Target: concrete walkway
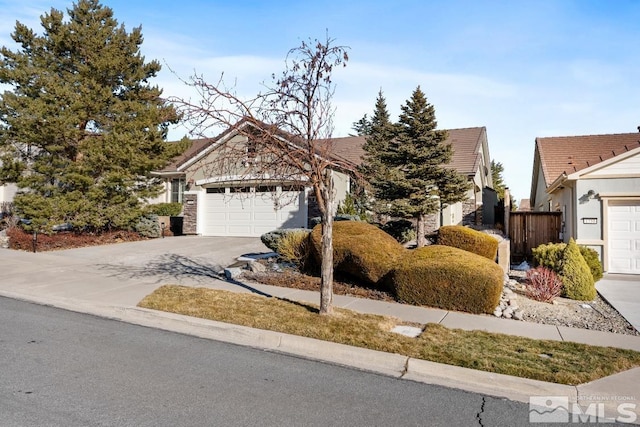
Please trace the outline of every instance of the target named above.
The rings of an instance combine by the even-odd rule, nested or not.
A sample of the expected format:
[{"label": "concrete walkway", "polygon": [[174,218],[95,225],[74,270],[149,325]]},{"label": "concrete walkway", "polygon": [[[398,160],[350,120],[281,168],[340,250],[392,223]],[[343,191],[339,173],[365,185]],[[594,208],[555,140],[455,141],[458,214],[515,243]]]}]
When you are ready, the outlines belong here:
[{"label": "concrete walkway", "polygon": [[[252,283],[230,282],[220,279],[220,271],[242,254],[267,252],[258,238],[239,238],[175,237],[148,241],[42,253],[32,253],[0,249],[0,295],[160,328],[262,348],[276,350],[410,379],[450,386],[527,402],[531,395],[567,395],[575,402],[578,396],[634,396],[639,399],[637,386],[640,382],[640,368],[577,387],[573,387],[522,379],[422,361],[355,348],[286,335],[136,308],[138,301],[161,285],[171,283],[243,292],[256,292],[303,302],[319,303],[319,293]],[[421,323],[439,323],[449,328],[476,329],[540,339],[560,340],[630,349],[640,351],[640,337],[564,327],[558,327],[428,308],[336,295],[333,300],[336,306],[361,312],[395,316],[405,321]],[[599,289],[617,289],[618,280],[607,277],[597,285]]]},{"label": "concrete walkway", "polygon": [[596,285],[596,288],[603,298],[609,302],[626,320],[633,325],[636,330],[640,330],[640,275],[635,275],[606,274]]}]

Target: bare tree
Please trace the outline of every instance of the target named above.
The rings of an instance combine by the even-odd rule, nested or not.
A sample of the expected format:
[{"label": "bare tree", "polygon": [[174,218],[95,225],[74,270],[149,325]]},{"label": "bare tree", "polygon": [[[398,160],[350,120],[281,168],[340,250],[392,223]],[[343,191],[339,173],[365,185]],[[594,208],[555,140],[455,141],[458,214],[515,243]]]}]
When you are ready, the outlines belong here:
[{"label": "bare tree", "polygon": [[208,83],[203,76],[194,75],[186,83],[197,91],[199,100],[170,99],[191,126],[193,134],[203,136],[214,126],[222,126],[245,137],[246,144],[226,144],[218,149],[225,150],[217,156],[214,164],[207,165],[207,174],[224,174],[246,181],[299,183],[311,188],[321,214],[322,250],[320,314],[332,314],[333,280],[333,245],[332,238],[333,218],[336,210],[332,174],[332,170],[351,170],[350,165],[332,154],[333,117],[336,111],[331,102],[335,89],[331,76],[335,67],[347,65],[347,46],[333,46],[334,40],[328,37],[323,41],[315,40],[303,41],[300,46],[289,51],[285,61],[285,69],[280,76],[273,74],[271,84],[265,84],[265,91],[250,99],[242,99],[235,91],[235,86],[228,87],[222,77],[214,84]]}]

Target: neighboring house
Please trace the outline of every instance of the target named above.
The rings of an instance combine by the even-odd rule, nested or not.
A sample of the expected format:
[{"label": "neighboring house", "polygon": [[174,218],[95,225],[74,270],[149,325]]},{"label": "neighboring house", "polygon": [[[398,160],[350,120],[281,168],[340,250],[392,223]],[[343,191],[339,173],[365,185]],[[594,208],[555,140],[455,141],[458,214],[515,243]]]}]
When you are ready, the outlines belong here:
[{"label": "neighboring house", "polygon": [[14,197],[17,191],[17,188],[15,184],[6,184],[4,185],[0,185],[0,203],[9,202],[13,202]]},{"label": "neighboring house", "polygon": [[[214,138],[194,140],[185,153],[172,161],[168,166],[153,174],[164,179],[166,191],[157,201],[176,201],[185,203],[183,233],[210,236],[259,236],[266,232],[281,228],[307,227],[310,218],[318,215],[310,188],[299,182],[283,182],[275,177],[270,183],[264,179],[252,181],[245,176],[216,173],[206,166],[216,163],[216,158],[227,143],[238,147],[244,145],[246,153],[251,151],[251,141],[237,131],[229,130]],[[483,212],[483,197],[490,200],[491,210],[485,216],[492,217],[496,197],[492,187],[489,152],[485,127],[449,130],[449,140],[455,152],[451,165],[467,177],[473,184],[466,202],[447,207],[442,214],[442,221],[435,214],[431,229],[436,229],[439,224],[482,224]],[[364,137],[332,138],[330,157],[354,168],[362,161]],[[335,185],[336,203],[342,201],[351,190],[353,183],[349,170],[332,170]],[[285,195],[289,203],[281,204],[278,209],[274,209],[274,194]]]},{"label": "neighboring house", "polygon": [[519,205],[516,211],[527,212],[531,211],[530,199],[521,199]]},{"label": "neighboring house", "polygon": [[604,270],[611,273],[640,274],[640,133],[536,138],[530,202],[532,211],[562,211],[563,222],[561,238],[567,243],[571,237],[579,244],[591,247],[600,253]]}]

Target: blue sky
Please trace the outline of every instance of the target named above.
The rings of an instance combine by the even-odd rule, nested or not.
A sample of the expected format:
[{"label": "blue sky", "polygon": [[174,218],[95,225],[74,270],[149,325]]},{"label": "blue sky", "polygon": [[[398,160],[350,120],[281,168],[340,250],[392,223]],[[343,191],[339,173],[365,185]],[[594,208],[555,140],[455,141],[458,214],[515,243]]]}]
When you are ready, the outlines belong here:
[{"label": "blue sky", "polygon": [[[418,84],[434,106],[440,128],[487,127],[491,157],[505,166],[504,178],[517,200],[529,197],[535,137],[634,132],[640,123],[640,61],[637,50],[640,45],[640,3],[634,0],[598,1],[587,0],[479,1],[456,0],[440,1],[333,1],[314,2],[290,1],[229,1],[105,0],[101,3],[112,8],[117,19],[129,29],[141,25],[145,40],[141,49],[148,59],[157,59],[165,65],[156,82],[167,96],[191,96],[169,68],[185,79],[195,72],[214,82],[222,73],[237,80],[237,92],[249,96],[257,94],[261,82],[282,71],[286,52],[307,38],[323,38],[326,30],[337,43],[351,47],[348,67],[335,71],[336,92],[333,103],[337,109],[334,136],[348,136],[353,122],[372,112],[377,92],[382,88],[393,119]],[[9,36],[17,19],[40,33],[38,17],[52,7],[66,11],[72,1],[48,0],[0,1],[0,44],[16,49]],[[188,131],[177,127],[170,136],[177,139]]]}]

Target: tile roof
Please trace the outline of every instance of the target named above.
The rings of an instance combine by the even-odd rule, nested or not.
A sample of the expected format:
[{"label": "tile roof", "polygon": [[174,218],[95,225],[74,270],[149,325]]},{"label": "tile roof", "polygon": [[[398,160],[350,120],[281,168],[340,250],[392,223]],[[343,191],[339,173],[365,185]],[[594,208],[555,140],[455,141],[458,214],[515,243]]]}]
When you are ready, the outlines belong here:
[{"label": "tile roof", "polygon": [[[454,151],[451,164],[459,173],[470,176],[475,174],[480,161],[480,155],[479,151],[482,144],[482,136],[485,131],[484,127],[453,129],[448,130],[449,136],[446,142],[452,144]],[[361,164],[364,153],[363,146],[366,138],[362,136],[351,136],[349,137],[337,137],[332,139],[331,156],[338,160],[355,166]],[[159,172],[169,172],[176,171],[179,166],[205,149],[220,137],[192,140],[191,146],[181,155],[175,158],[164,168]]]},{"label": "tile roof", "polygon": [[553,137],[542,137],[536,138],[536,148],[539,154],[546,186],[550,186],[554,181],[564,173],[568,175],[599,163],[631,150],[640,146],[640,133],[635,133],[596,135]]},{"label": "tile roof", "polygon": [[171,160],[172,161],[158,172],[176,172],[178,167],[185,162],[196,155],[208,146],[212,139],[208,138],[203,138],[199,139],[195,139],[191,140],[190,146],[180,155]]},{"label": "tile roof", "polygon": [[[482,136],[485,131],[485,127],[475,127],[471,128],[452,129],[448,130],[449,136],[446,142],[452,145],[454,152],[452,159],[451,164],[459,173],[470,176],[475,174],[480,162],[480,149],[482,145]],[[343,137],[333,138],[332,152],[337,158],[345,160],[355,165],[359,165],[362,161],[364,153],[363,146],[365,142],[365,137],[361,136],[353,136],[349,137]]]}]

